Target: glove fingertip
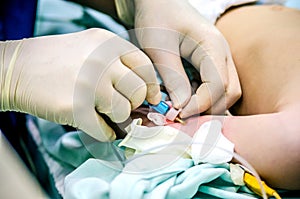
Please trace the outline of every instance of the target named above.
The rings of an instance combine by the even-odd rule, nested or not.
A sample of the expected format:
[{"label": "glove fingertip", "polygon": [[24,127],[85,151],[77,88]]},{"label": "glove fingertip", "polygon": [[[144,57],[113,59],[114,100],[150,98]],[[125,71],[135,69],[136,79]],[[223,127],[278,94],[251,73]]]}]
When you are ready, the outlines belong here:
[{"label": "glove fingertip", "polygon": [[101,123],[100,129],[97,134],[99,136],[99,140],[102,141],[114,141],[116,139],[116,135],[113,129],[109,127],[106,123]]},{"label": "glove fingertip", "polygon": [[183,108],[179,115],[182,118],[186,118],[188,117],[196,114],[200,112],[199,111],[198,105],[196,101],[195,96],[192,96],[190,100],[187,105]]},{"label": "glove fingertip", "polygon": [[83,130],[89,135],[98,140],[102,142],[112,141],[116,139],[116,135],[114,131],[106,122],[103,117],[96,112],[95,111],[95,116],[94,118],[90,118],[90,121],[87,121]]},{"label": "glove fingertip", "polygon": [[189,110],[188,110],[185,108],[183,109],[182,110],[179,114],[179,117],[182,118],[186,118],[194,114]]},{"label": "glove fingertip", "polygon": [[105,134],[108,135],[107,139],[108,141],[112,141],[116,140],[116,135],[114,131],[112,129],[111,132]]},{"label": "glove fingertip", "polygon": [[181,93],[178,95],[177,93],[173,92],[169,94],[174,108],[178,109],[182,108],[187,104],[190,97],[190,93]]},{"label": "glove fingertip", "polygon": [[[104,115],[108,117],[108,119],[115,123],[119,123],[123,122],[130,117],[132,106],[137,106],[138,102],[139,101],[141,101],[140,104],[144,101],[141,100],[137,100],[131,104],[126,98],[120,97],[115,97],[114,99],[115,101],[110,104],[110,107],[106,108],[109,110],[105,111],[101,111],[100,109],[96,109]],[[106,129],[110,127],[108,125]]]},{"label": "glove fingertip", "polygon": [[155,94],[156,95],[147,96],[146,100],[151,104],[157,105],[155,104],[157,104],[161,101],[162,97],[162,96],[160,91]]}]

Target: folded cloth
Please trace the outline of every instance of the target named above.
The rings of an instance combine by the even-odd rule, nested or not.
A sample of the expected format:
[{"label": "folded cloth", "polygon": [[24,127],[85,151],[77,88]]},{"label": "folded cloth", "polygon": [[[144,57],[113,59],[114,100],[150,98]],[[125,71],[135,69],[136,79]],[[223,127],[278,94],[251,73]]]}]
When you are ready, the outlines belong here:
[{"label": "folded cloth", "polygon": [[[217,135],[214,145],[208,150],[206,150],[206,160],[218,160],[219,164],[204,163],[195,165],[195,161],[191,157],[191,147],[194,144],[192,138],[180,131],[174,128],[166,126],[149,127],[141,126],[141,120],[136,118],[127,128],[128,134],[124,140],[120,142],[118,146],[129,149],[131,153],[127,154],[127,160],[116,164],[116,162],[106,160],[90,159],[77,168],[77,169],[66,177],[65,182],[65,198],[168,198],[191,198],[205,194],[212,195],[224,198],[253,198],[245,187],[234,185],[231,179],[228,163],[219,163],[231,160],[232,156],[226,156],[223,160],[216,152],[217,143],[221,143],[224,138],[220,137],[221,124],[217,121],[211,121],[198,130],[198,134],[204,134],[204,136],[197,135],[196,139],[203,138],[210,141],[207,137],[208,133],[213,129],[213,135]],[[201,162],[198,154],[194,152],[198,162]],[[216,158],[207,159],[208,156],[216,156]],[[194,149],[199,149],[199,142]],[[229,150],[233,150],[233,145],[231,145]],[[124,153],[128,152],[125,148]]]},{"label": "folded cloth", "polygon": [[190,159],[181,158],[166,167],[146,172],[139,170],[139,172],[132,172],[132,168],[143,168],[147,167],[147,163],[162,157],[155,154],[148,154],[137,158],[125,165],[123,169],[111,165],[110,162],[94,159],[90,159],[84,163],[69,175],[65,178],[65,194],[64,198],[68,199],[79,198],[87,198],[91,199],[95,198],[99,198],[103,199],[108,198],[147,198],[153,198],[160,199],[168,198],[172,199],[181,198],[199,198],[210,195],[221,198],[240,199],[247,199],[254,198],[246,187],[237,186],[232,183],[227,163],[218,165],[212,164],[207,164],[193,165],[193,161]]},{"label": "folded cloth", "polygon": [[[193,139],[178,130],[171,127],[160,129],[159,134],[156,127],[144,127],[140,126],[140,120],[136,120],[127,128],[128,132],[127,145],[131,139],[139,144],[145,144],[146,148],[136,143],[135,148],[140,150],[131,149],[132,153],[125,159],[125,154],[129,148],[124,146],[119,146],[122,140],[118,140],[111,143],[103,143],[96,141],[79,131],[67,132],[60,125],[39,119],[37,123],[40,130],[41,140],[41,144],[40,148],[45,148],[44,152],[51,161],[57,163],[63,168],[68,168],[68,173],[62,173],[64,181],[64,189],[60,192],[64,198],[126,198],[205,198],[209,197],[230,198],[254,198],[251,191],[245,186],[235,185],[232,181],[230,174],[228,163],[213,164],[205,162],[195,165],[195,161],[191,158],[189,145],[193,143]],[[136,140],[144,138],[150,138],[154,135],[152,139],[159,138],[160,146],[152,145],[145,140],[142,142]],[[218,122],[215,128],[210,128],[213,122],[199,129],[199,132],[212,129],[219,129]],[[143,131],[146,135],[138,133],[140,128],[147,129]],[[167,138],[171,138],[172,142],[164,137],[163,134],[168,134]],[[172,144],[179,143],[177,146]]]},{"label": "folded cloth", "polygon": [[[204,123],[197,131],[192,138],[185,133],[172,127],[166,126],[159,126],[151,127],[141,126],[142,120],[140,119],[136,119],[126,128],[128,135],[120,142],[119,146],[124,146],[130,149],[135,154],[144,153],[150,153],[171,154],[181,157],[191,157],[196,165],[200,163],[210,163],[217,164],[229,162],[233,158],[234,144],[224,137],[221,131],[222,127],[221,123],[215,119]],[[167,163],[163,158],[157,164],[157,166]]]},{"label": "folded cloth", "polygon": [[64,195],[64,178],[71,172],[81,165],[90,158],[95,158],[119,163],[121,159],[125,159],[123,152],[119,152],[120,148],[117,146],[120,141],[116,141],[112,143],[106,143],[100,142],[80,131],[73,131],[67,132],[61,125],[38,118],[27,117],[27,126],[35,141],[38,147],[39,152],[42,154],[49,168],[51,174],[54,179],[56,188],[63,197]]},{"label": "folded cloth", "polygon": [[91,158],[97,158],[110,161],[119,161],[120,158],[125,160],[125,157],[120,156],[117,150],[121,150],[116,146],[119,141],[114,143],[108,142],[100,142],[81,131],[76,131],[66,132],[64,128],[51,122],[42,119],[38,119],[38,125],[40,130],[40,134],[43,145],[47,152],[54,158],[60,161],[60,163],[66,165],[70,167],[76,168],[88,159]]},{"label": "folded cloth", "polygon": [[212,120],[202,124],[198,131],[194,135],[190,153],[193,160],[195,164],[204,163],[208,163],[219,164],[231,161],[233,157],[234,149],[234,144],[227,139],[222,133],[222,126],[220,122],[216,120]]},{"label": "folded cloth", "polygon": [[[192,142],[192,138],[179,130],[172,127],[166,126],[159,126],[149,127],[141,125],[142,121],[141,119],[134,119],[130,125],[125,129],[127,131],[127,135],[119,144],[120,147],[125,147],[130,150],[134,152],[134,154],[138,154],[143,153],[141,154],[153,153],[168,154],[172,154],[176,156],[190,157],[188,150],[189,150],[189,146]],[[161,164],[162,162],[158,163]]]}]

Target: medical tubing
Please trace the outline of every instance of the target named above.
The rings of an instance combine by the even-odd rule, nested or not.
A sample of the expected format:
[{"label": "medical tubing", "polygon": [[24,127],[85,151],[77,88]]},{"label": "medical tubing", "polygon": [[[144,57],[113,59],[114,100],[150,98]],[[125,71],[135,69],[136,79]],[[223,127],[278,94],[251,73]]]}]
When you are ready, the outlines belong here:
[{"label": "medical tubing", "polygon": [[[259,186],[257,179],[252,175],[247,172],[245,172],[244,177],[244,181],[249,188],[258,195],[262,196],[261,195],[261,188]],[[269,197],[273,196],[277,199],[281,199],[281,198],[277,192],[273,189],[268,186],[264,181],[261,181],[262,184],[266,193]]]},{"label": "medical tubing", "polygon": [[[247,169],[253,176],[257,181],[258,182],[258,186],[260,189],[261,190],[261,194],[260,194],[263,199],[268,199],[265,188],[263,185],[262,181],[258,174],[252,165],[246,161],[243,157],[234,152],[229,151],[223,148],[216,146],[214,146],[214,147],[224,151],[225,152],[229,154],[232,154],[235,159],[242,165],[247,168]],[[163,148],[170,145],[171,144],[164,144],[153,147],[152,147],[140,153],[130,157],[122,164],[126,164],[135,159],[147,154],[151,154],[151,150],[152,152],[154,149],[156,152],[158,148]],[[172,142],[172,145],[184,145],[188,147],[192,145],[185,142]],[[193,142],[192,144],[208,145],[199,142]],[[279,198],[281,197],[277,198],[275,199],[281,199]],[[274,195],[273,195],[274,197],[276,196]]]},{"label": "medical tubing", "polygon": [[273,194],[273,197],[275,197],[275,199],[281,199],[280,195],[275,191]]}]

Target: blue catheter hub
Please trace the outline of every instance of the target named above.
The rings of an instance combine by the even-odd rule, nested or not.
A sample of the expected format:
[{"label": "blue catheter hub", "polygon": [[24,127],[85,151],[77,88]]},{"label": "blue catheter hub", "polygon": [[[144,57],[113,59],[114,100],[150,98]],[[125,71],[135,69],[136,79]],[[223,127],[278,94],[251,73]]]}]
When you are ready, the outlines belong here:
[{"label": "blue catheter hub", "polygon": [[166,102],[162,101],[157,105],[151,105],[149,104],[150,107],[154,110],[161,114],[165,115],[169,110],[170,108],[168,104]]}]

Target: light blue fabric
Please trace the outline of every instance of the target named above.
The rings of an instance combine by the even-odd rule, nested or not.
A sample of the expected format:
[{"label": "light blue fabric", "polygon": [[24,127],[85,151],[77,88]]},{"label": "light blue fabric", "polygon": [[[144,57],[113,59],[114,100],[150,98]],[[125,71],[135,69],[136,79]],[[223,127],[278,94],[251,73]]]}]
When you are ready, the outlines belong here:
[{"label": "light blue fabric", "polygon": [[[192,166],[193,162],[191,159],[180,159],[174,162],[174,163],[167,167],[155,169],[149,169],[148,165],[141,165],[144,164],[149,164],[149,162],[155,162],[157,158],[167,158],[154,154],[141,156],[126,164],[125,168],[122,171],[111,183],[110,197],[113,198],[167,198],[168,190],[175,184],[177,175],[182,172],[186,169]],[[158,185],[162,185],[166,181],[169,186],[159,187],[159,190],[155,190]],[[155,197],[151,195],[154,190]],[[144,169],[138,169],[142,167]]]},{"label": "light blue fabric", "polygon": [[[207,198],[207,196],[214,198],[228,198],[232,199],[237,198],[242,199],[255,198],[247,188],[234,185],[230,176],[229,167],[229,163],[215,165],[206,163],[204,164],[194,165],[192,159],[182,158],[167,154],[146,154],[134,157],[126,160],[123,149],[117,146],[120,140],[110,143],[103,143],[97,141],[80,131],[66,132],[62,126],[38,118],[37,122],[41,137],[42,142],[48,154],[61,165],[69,170],[74,170],[65,177],[64,186],[64,198],[68,199],[99,198],[136,198],[150,198],[161,199],[168,198],[172,199],[181,198]],[[170,164],[165,164],[159,168],[157,163],[160,163],[162,159],[166,160],[170,160]]]},{"label": "light blue fabric", "polygon": [[[233,199],[249,199],[254,198],[247,189],[241,190],[239,186],[233,185],[229,175],[228,164],[217,165],[203,164],[194,166],[192,160],[181,158],[168,167],[158,170],[152,171],[138,172],[126,171],[126,166],[119,170],[108,162],[95,159],[90,159],[83,164],[66,178],[65,183],[65,199],[90,198],[133,198],[137,199],[142,198],[148,199],[149,198],[162,199],[167,198],[171,199],[194,198],[201,198],[202,193],[215,197]],[[143,158],[153,158],[154,154],[146,157],[141,157],[134,160],[143,162]]]},{"label": "light blue fabric", "polygon": [[102,199],[109,198],[110,182],[120,173],[120,169],[116,169],[117,167],[107,165],[107,162],[101,160],[95,159],[89,159],[77,169],[70,175],[66,177],[65,182],[65,194],[64,198],[78,198],[82,199],[87,198],[87,199],[100,198]]},{"label": "light blue fabric", "polygon": [[120,142],[118,141],[111,143],[106,143],[100,142],[96,140],[84,133],[80,131],[76,131],[66,132],[62,126],[56,124],[42,119],[38,119],[37,121],[40,132],[41,139],[46,150],[51,156],[66,166],[76,168],[88,159],[91,158],[96,158],[105,160],[110,161],[114,161],[125,160],[125,157],[122,152],[117,152],[123,150],[116,146]]},{"label": "light blue fabric", "polygon": [[54,0],[39,0],[37,10],[34,34],[36,36],[51,35],[62,34],[80,31],[90,28],[101,28],[109,30],[113,32],[126,39],[129,39],[129,36],[124,27],[116,22],[113,18],[105,14],[92,9],[88,7],[85,7],[70,1]]}]

